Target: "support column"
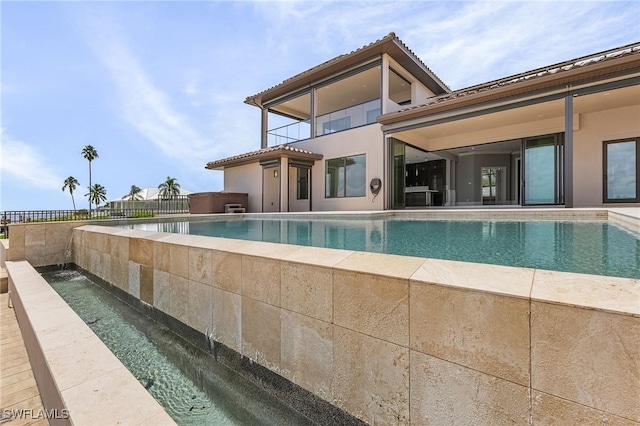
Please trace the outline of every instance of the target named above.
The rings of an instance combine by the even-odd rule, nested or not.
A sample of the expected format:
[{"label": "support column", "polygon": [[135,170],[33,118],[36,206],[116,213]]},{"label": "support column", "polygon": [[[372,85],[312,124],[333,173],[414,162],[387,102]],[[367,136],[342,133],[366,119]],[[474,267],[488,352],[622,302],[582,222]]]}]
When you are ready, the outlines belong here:
[{"label": "support column", "polygon": [[311,88],[310,93],[310,116],[309,121],[310,119],[310,138],[313,139],[316,137],[316,113],[315,92],[315,88]]},{"label": "support column", "polygon": [[268,109],[266,108],[262,108],[261,111],[261,149],[267,148],[268,146],[267,134],[268,128]]},{"label": "support column", "polygon": [[289,212],[289,170],[288,158],[280,158],[280,187],[279,191],[280,197],[279,204],[280,202],[279,211],[282,212]]},{"label": "support column", "polygon": [[564,201],[565,207],[569,208],[573,207],[573,95],[569,92],[565,98],[565,122],[564,145]]}]

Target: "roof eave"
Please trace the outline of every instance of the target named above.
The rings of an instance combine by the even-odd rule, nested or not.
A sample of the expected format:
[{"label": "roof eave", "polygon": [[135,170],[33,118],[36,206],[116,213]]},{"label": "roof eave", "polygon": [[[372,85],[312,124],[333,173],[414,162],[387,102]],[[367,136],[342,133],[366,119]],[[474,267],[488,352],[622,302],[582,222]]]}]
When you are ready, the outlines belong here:
[{"label": "roof eave", "polygon": [[245,99],[245,103],[262,108],[263,104],[274,100],[291,93],[313,85],[359,65],[368,63],[380,57],[385,53],[389,55],[397,62],[409,71],[431,90],[437,94],[449,93],[451,89],[425,65],[420,60],[393,32],[381,39],[347,54],[342,55],[294,76],[275,86]]},{"label": "roof eave", "polygon": [[[637,54],[595,64],[582,68],[578,68],[566,71],[512,84],[497,88],[484,90],[471,94],[430,104],[420,106],[402,111],[385,114],[378,117],[378,122],[383,125],[390,125],[400,122],[423,117],[429,114],[455,110],[455,109],[494,101],[510,97],[527,96],[539,88],[541,93],[557,90],[562,86],[567,86],[586,80],[585,76],[610,69],[615,70],[622,66],[630,66],[640,69],[640,58]],[[614,72],[601,74],[603,79]],[[462,89],[461,92],[469,89]],[[512,78],[508,77],[504,81]]]},{"label": "roof eave", "polygon": [[232,158],[224,160],[220,160],[207,163],[204,169],[213,170],[223,170],[228,167],[232,167],[264,161],[273,160],[283,158],[289,158],[299,160],[314,161],[323,159],[323,155],[314,153],[277,150],[239,158]]}]

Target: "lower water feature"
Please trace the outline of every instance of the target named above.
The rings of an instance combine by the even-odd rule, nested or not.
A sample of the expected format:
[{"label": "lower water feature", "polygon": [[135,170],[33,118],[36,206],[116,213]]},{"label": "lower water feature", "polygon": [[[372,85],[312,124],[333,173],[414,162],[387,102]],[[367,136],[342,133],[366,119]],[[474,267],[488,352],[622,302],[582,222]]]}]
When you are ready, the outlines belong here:
[{"label": "lower water feature", "polygon": [[640,278],[640,237],[605,221],[461,221],[390,219],[339,220],[253,219],[188,221],[127,225],[128,228],[281,243],[372,252],[481,263],[630,278]]},{"label": "lower water feature", "polygon": [[154,397],[179,425],[313,425],[313,422],[243,376],[218,362],[212,356],[193,346],[170,330],[152,319],[142,314],[96,284],[79,272],[72,270],[46,271],[41,274],[49,283]]}]

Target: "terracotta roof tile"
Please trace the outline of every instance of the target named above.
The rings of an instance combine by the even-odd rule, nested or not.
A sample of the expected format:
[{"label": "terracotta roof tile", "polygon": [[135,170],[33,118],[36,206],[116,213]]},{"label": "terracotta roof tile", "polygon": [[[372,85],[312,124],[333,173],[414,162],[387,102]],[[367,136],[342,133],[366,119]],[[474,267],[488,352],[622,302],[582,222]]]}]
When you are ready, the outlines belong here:
[{"label": "terracotta roof tile", "polygon": [[599,53],[589,56],[571,60],[561,63],[538,69],[492,81],[478,85],[454,91],[450,93],[430,98],[426,103],[403,109],[388,115],[393,115],[399,113],[428,106],[471,95],[477,93],[513,85],[523,82],[569,71],[577,68],[581,68],[591,66],[595,64],[631,55],[640,55],[640,43],[638,43],[618,48],[607,52]]},{"label": "terracotta roof tile", "polygon": [[302,79],[306,76],[317,72],[339,62],[344,59],[355,55],[368,49],[378,46],[382,46],[386,44],[395,42],[400,47],[405,50],[408,55],[425,70],[429,73],[430,77],[438,84],[449,92],[450,88],[438,77],[433,72],[403,41],[398,38],[394,32],[391,32],[384,37],[345,54],[340,55],[284,80],[280,83],[258,93],[246,98],[245,103],[249,103],[267,93],[287,84],[287,83]]},{"label": "terracotta roof tile", "polygon": [[205,167],[207,169],[213,169],[229,165],[242,163],[246,160],[250,160],[268,157],[276,157],[289,154],[293,156],[304,157],[312,159],[321,159],[323,156],[319,154],[293,147],[286,144],[282,144],[277,146],[265,148],[258,150],[210,162],[209,161]]}]

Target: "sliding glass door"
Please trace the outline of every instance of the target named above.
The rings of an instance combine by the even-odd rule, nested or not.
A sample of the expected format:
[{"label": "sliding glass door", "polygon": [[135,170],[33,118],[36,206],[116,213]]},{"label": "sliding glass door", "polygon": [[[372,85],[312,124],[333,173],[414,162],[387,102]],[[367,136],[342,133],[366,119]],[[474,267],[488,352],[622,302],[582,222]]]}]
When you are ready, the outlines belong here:
[{"label": "sliding glass door", "polygon": [[401,209],[405,207],[405,144],[392,138],[391,147],[393,165],[392,166],[393,171],[391,175],[392,181],[392,204],[394,209]]},{"label": "sliding glass door", "polygon": [[603,158],[604,162],[603,191],[603,202],[640,202],[640,185],[638,177],[640,173],[640,138],[609,141],[604,142],[604,147]]},{"label": "sliding glass door", "polygon": [[524,177],[523,181],[524,189],[524,205],[539,205],[560,204],[564,202],[563,197],[564,192],[563,177],[563,148],[561,135],[552,135],[541,137],[531,138],[524,140]]}]

